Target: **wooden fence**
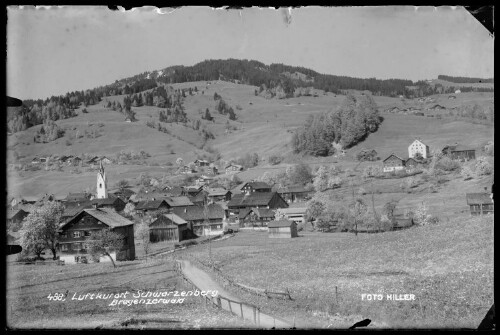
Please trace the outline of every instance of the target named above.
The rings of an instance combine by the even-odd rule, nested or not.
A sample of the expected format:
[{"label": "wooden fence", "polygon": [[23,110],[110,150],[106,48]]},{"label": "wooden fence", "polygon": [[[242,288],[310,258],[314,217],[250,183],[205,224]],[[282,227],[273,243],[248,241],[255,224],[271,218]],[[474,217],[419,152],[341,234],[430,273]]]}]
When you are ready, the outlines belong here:
[{"label": "wooden fence", "polygon": [[[270,318],[272,318],[273,327],[279,326],[284,327],[289,327],[289,323],[282,319],[261,312],[259,307],[249,303],[235,301],[219,294],[215,297],[209,296],[200,296],[201,299],[204,300],[206,304],[214,306],[220,309],[226,309],[223,307],[227,306],[230,312],[240,317],[251,321],[258,326],[266,326],[265,323],[261,325],[261,314],[265,317],[268,322],[267,326],[271,326],[269,323]],[[186,286],[194,290],[201,291],[194,283],[184,276],[180,262],[176,262],[174,269],[183,280]],[[293,327],[295,327],[294,323]]]}]

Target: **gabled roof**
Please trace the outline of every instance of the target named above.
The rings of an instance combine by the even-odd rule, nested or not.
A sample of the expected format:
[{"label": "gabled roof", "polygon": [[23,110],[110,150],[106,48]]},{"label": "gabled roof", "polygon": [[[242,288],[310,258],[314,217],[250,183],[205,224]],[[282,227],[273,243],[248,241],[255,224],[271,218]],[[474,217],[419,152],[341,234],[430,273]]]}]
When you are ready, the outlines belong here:
[{"label": "gabled roof", "polygon": [[248,185],[254,189],[269,189],[273,186],[266,184],[268,183],[257,181],[251,181],[253,182],[248,182],[243,185],[242,188],[243,188]]},{"label": "gabled roof", "polygon": [[230,164],[226,166],[225,169],[227,169],[231,167],[235,167],[239,169],[240,169],[244,168],[240,165],[234,164]]},{"label": "gabled roof", "polygon": [[277,192],[256,192],[248,195],[244,194],[240,194],[234,195],[228,204],[228,207],[240,206],[249,207],[263,206],[267,206]]},{"label": "gabled roof", "polygon": [[290,227],[295,224],[295,222],[290,220],[280,220],[278,221],[272,221],[268,223],[268,228],[289,227]]},{"label": "gabled roof", "polygon": [[163,214],[161,215],[155,220],[149,224],[150,226],[154,224],[157,220],[161,220],[161,218],[162,216],[168,219],[172,222],[177,225],[187,224],[187,221],[186,221],[182,218],[174,213],[169,213],[167,214]]},{"label": "gabled roof", "polygon": [[137,210],[156,210],[160,208],[161,206],[166,207],[168,206],[166,201],[162,199],[160,200],[151,200],[143,201],[139,202],[135,208]]},{"label": "gabled roof", "polygon": [[174,197],[179,196],[181,196],[183,192],[183,188],[179,186],[175,186],[177,187],[173,187],[168,190],[167,193]]},{"label": "gabled roof", "polygon": [[208,191],[208,195],[209,197],[216,196],[224,196],[230,191],[223,188],[210,188],[206,191]]},{"label": "gabled roof", "polygon": [[275,216],[275,210],[271,209],[263,208],[247,208],[240,210],[240,211],[238,215],[239,219],[243,219],[246,218],[252,211],[259,218],[274,218]]},{"label": "gabled roof", "polygon": [[[205,220],[205,215],[204,208],[197,206],[189,206],[191,207],[179,208],[172,208],[172,212],[187,221]],[[211,204],[207,206],[208,210],[208,219],[224,219],[224,209],[220,205],[216,204]]]},{"label": "gabled roof", "polygon": [[69,218],[74,216],[81,212],[83,209],[87,208],[91,208],[90,202],[85,205],[81,206],[78,206],[66,207],[62,215],[62,217],[66,217]]},{"label": "gabled roof", "polygon": [[287,208],[282,208],[278,211],[284,214],[302,214],[306,213],[307,209],[306,207],[291,207]]},{"label": "gabled roof", "polygon": [[476,149],[462,145],[458,145],[450,147],[451,152],[466,151],[471,151]]},{"label": "gabled roof", "polygon": [[382,161],[384,162],[386,161],[393,156],[400,160],[404,162],[405,160],[401,158],[393,153],[391,154],[385,159]]},{"label": "gabled roof", "polygon": [[19,214],[23,215],[27,215],[29,214],[28,212],[23,210],[24,209],[16,209],[14,210],[8,210],[7,213],[7,219],[9,219],[9,220],[13,218],[17,215]]},{"label": "gabled roof", "polygon": [[429,146],[424,143],[419,139],[415,139],[410,145],[410,147],[413,143],[418,142],[427,147]]},{"label": "gabled roof", "polygon": [[114,228],[132,225],[135,223],[118,214],[114,209],[110,208],[103,208],[95,209],[82,209],[80,213],[68,220],[59,227],[59,229],[63,229],[66,226],[85,213],[86,213],[95,218],[101,222],[112,228]]},{"label": "gabled roof", "polygon": [[490,193],[467,193],[466,196],[466,200],[468,205],[485,204],[493,204],[493,202],[490,197]]},{"label": "gabled roof", "polygon": [[166,197],[165,200],[170,207],[175,207],[192,206],[194,205],[187,196],[180,196],[176,197]]}]

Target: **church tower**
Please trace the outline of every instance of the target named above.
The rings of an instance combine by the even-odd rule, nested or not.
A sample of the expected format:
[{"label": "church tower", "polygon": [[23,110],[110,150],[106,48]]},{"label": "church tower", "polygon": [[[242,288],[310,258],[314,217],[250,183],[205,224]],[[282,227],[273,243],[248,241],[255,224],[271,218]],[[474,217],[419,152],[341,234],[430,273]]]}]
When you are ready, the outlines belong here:
[{"label": "church tower", "polygon": [[108,198],[107,185],[107,183],[104,169],[103,164],[101,159],[100,164],[100,166],[99,171],[97,175],[97,194],[96,198],[99,199]]}]

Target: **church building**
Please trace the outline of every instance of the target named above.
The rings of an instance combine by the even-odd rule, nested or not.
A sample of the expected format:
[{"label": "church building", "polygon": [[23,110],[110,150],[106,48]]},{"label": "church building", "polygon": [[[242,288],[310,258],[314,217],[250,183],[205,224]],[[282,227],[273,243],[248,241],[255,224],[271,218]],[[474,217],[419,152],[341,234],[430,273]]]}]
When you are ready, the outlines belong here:
[{"label": "church building", "polygon": [[100,162],[100,166],[99,171],[97,177],[97,186],[96,190],[97,190],[96,198],[99,199],[103,199],[108,198],[107,183],[106,177],[103,165],[102,160]]}]

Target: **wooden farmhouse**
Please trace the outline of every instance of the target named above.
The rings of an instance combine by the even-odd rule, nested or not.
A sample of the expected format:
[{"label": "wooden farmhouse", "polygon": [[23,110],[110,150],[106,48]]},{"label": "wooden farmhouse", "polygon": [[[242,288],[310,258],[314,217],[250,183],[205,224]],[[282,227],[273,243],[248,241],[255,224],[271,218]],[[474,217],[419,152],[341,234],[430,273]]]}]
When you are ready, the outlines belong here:
[{"label": "wooden farmhouse", "polygon": [[121,199],[126,202],[129,200],[132,195],[137,194],[132,189],[128,188],[122,188],[124,189],[119,189],[113,192],[109,192],[109,194],[112,194],[117,197]]},{"label": "wooden farmhouse", "polygon": [[295,222],[290,220],[280,220],[278,221],[271,221],[268,225],[268,234],[269,238],[291,238],[298,237],[297,230],[297,226]]},{"label": "wooden farmhouse", "polygon": [[420,154],[422,158],[428,158],[430,155],[430,150],[429,146],[425,144],[418,139],[415,139],[413,143],[412,142],[408,148],[408,156],[411,158],[415,158],[416,154]]},{"label": "wooden farmhouse", "polygon": [[179,242],[188,238],[189,238],[189,233],[188,224],[185,220],[173,213],[163,214],[158,216],[158,218],[149,225],[150,237],[150,241],[153,243],[164,241],[168,241]]},{"label": "wooden farmhouse", "polygon": [[179,196],[177,197],[165,197],[164,199],[166,202],[169,208],[173,208],[172,209],[181,207],[182,208],[191,206],[195,206],[187,196]]},{"label": "wooden farmhouse", "polygon": [[238,218],[240,227],[268,226],[266,225],[275,218],[275,210],[264,208],[246,208],[239,211]]},{"label": "wooden farmhouse", "polygon": [[255,192],[263,193],[267,193],[272,191],[272,186],[267,184],[268,183],[263,182],[251,181],[253,182],[249,182],[245,183],[241,188],[240,187],[241,193],[250,194],[251,194]]},{"label": "wooden farmhouse", "polygon": [[464,161],[472,160],[475,159],[475,149],[460,145],[456,144],[451,146],[449,145],[444,147],[442,151],[443,154],[449,155],[450,158],[459,160]]},{"label": "wooden farmhouse", "polygon": [[166,201],[162,199],[158,200],[154,200],[140,201],[135,208],[136,214],[140,216],[149,215],[153,217],[155,217],[161,212],[165,211],[165,212],[170,208]]},{"label": "wooden farmhouse", "polygon": [[278,215],[282,215],[286,218],[285,219],[293,221],[297,223],[304,223],[304,217],[306,213],[307,209],[306,207],[288,207],[290,208],[285,208],[277,209],[277,213]]},{"label": "wooden farmhouse", "polygon": [[222,233],[223,231],[223,222],[225,219],[225,210],[218,204],[211,204],[204,207],[195,206],[180,208],[173,208],[171,212],[180,217],[188,223],[188,227],[195,235],[200,236]]},{"label": "wooden farmhouse", "polygon": [[218,169],[215,165],[211,165],[206,168],[206,173],[210,175],[217,175],[218,173]]},{"label": "wooden farmhouse", "polygon": [[16,224],[22,222],[26,217],[29,213],[30,212],[25,211],[22,209],[12,209],[7,211],[7,223],[8,225],[12,224]]},{"label": "wooden farmhouse", "polygon": [[408,158],[405,162],[405,166],[407,170],[413,169],[414,168],[421,167],[425,164],[424,163],[422,160],[418,160],[414,158]]},{"label": "wooden farmhouse", "polygon": [[[87,261],[91,261],[91,257],[87,252],[87,246],[85,242],[92,238],[92,234],[97,231],[108,228],[117,233],[123,236],[123,246],[118,250],[112,250],[110,253],[112,258],[118,261],[135,259],[134,231],[133,222],[123,217],[110,208],[92,208],[82,210],[76,215],[62,224],[58,229],[59,237],[58,249],[60,256],[60,260],[64,260],[66,264],[82,262],[84,258]],[[101,257],[100,262],[109,261],[108,257]]]},{"label": "wooden farmhouse", "polygon": [[197,159],[197,160],[194,161],[194,162],[197,167],[202,167],[207,166],[211,165],[209,164],[211,163],[206,160]]},{"label": "wooden farmhouse", "polygon": [[283,208],[288,208],[288,203],[276,192],[255,192],[247,195],[243,193],[234,195],[228,203],[228,210],[230,215],[238,215],[240,210],[247,208],[266,208],[270,209]]},{"label": "wooden farmhouse", "polygon": [[184,192],[183,193],[184,196],[190,196],[192,197],[197,195],[203,190],[203,186],[201,185],[198,185],[194,186],[187,186],[183,187]]},{"label": "wooden farmhouse", "polygon": [[466,193],[466,199],[467,203],[470,207],[470,213],[475,216],[477,215],[494,214],[494,202],[490,197],[490,193]]},{"label": "wooden farmhouse", "polygon": [[383,160],[383,172],[390,172],[402,170],[405,168],[405,160],[399,157],[394,154],[390,154],[387,158]]},{"label": "wooden farmhouse", "polygon": [[225,173],[227,174],[231,174],[236,173],[243,170],[243,167],[241,165],[231,164],[225,167]]},{"label": "wooden farmhouse", "polygon": [[227,190],[223,188],[208,188],[207,190],[208,192],[207,197],[209,202],[228,201],[231,199],[231,191]]},{"label": "wooden farmhouse", "polygon": [[91,194],[89,193],[69,193],[68,196],[62,201],[69,202],[85,202],[90,200]]},{"label": "wooden farmhouse", "polygon": [[196,206],[203,206],[207,201],[207,192],[203,190],[201,192],[194,196],[188,196],[189,200]]},{"label": "wooden farmhouse", "polygon": [[116,210],[117,212],[122,211],[125,207],[126,203],[121,199],[118,197],[114,197],[116,196],[109,195],[109,197],[108,198],[104,198],[96,199],[91,200],[91,204],[94,205],[94,204],[98,205],[99,208],[112,208]]},{"label": "wooden farmhouse", "polygon": [[311,191],[306,189],[303,185],[295,185],[291,186],[288,186],[283,188],[279,188],[277,191],[282,197],[283,199],[289,203],[292,203],[306,201],[308,200],[310,195],[312,192]]}]

